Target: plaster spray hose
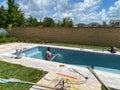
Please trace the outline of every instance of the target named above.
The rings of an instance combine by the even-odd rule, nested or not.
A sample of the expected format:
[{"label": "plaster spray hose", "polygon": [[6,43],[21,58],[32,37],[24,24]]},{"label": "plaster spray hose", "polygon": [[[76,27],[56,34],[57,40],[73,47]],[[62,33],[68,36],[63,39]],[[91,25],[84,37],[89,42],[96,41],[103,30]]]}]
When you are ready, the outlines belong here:
[{"label": "plaster spray hose", "polygon": [[84,81],[80,83],[68,83],[70,84],[74,84],[79,85],[85,83],[87,80],[89,78],[85,76],[79,72],[75,69],[74,68],[70,68],[68,69],[72,72],[74,72],[78,74],[84,78]]},{"label": "plaster spray hose", "polygon": [[19,79],[12,78],[6,79],[0,78],[0,83],[5,83],[3,84],[10,82],[16,83],[14,82],[18,83],[22,83],[34,85],[42,87],[47,88],[54,90],[56,88],[47,86],[34,83],[33,82],[23,81]]}]

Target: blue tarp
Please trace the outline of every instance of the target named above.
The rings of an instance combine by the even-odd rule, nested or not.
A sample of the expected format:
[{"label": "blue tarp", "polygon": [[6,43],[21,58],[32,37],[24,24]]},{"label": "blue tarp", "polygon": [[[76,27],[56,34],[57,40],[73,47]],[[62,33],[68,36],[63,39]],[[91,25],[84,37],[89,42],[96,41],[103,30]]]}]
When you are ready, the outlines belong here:
[{"label": "blue tarp", "polygon": [[9,34],[7,30],[3,29],[0,29],[0,34],[8,35]]}]

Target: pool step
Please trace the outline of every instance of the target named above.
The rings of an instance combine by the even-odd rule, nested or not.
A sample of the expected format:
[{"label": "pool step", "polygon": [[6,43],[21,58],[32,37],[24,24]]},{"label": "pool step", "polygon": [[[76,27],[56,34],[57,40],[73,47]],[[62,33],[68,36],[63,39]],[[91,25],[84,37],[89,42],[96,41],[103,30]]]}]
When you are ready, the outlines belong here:
[{"label": "pool step", "polygon": [[43,59],[42,54],[42,52],[40,51],[36,51],[38,52],[31,53],[25,56],[30,57],[36,57],[40,59]]}]

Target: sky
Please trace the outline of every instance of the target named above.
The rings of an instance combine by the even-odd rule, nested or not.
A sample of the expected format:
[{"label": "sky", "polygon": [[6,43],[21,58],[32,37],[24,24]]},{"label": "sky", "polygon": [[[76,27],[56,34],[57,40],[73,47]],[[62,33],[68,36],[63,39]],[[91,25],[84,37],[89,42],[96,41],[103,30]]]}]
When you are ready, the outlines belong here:
[{"label": "sky", "polygon": [[[26,18],[27,18],[31,15],[33,17],[38,19],[39,20],[43,20],[43,18],[47,16],[52,18],[57,22],[59,20],[63,20],[63,18],[68,17],[70,17],[73,21],[75,24],[82,23],[88,24],[94,22],[100,23],[101,24],[105,21],[107,23],[109,23],[110,20],[114,20],[119,19],[120,21],[120,0],[16,0],[14,1],[20,5],[20,9],[24,12]],[[0,6],[2,5],[7,8],[7,0],[0,0]]]}]

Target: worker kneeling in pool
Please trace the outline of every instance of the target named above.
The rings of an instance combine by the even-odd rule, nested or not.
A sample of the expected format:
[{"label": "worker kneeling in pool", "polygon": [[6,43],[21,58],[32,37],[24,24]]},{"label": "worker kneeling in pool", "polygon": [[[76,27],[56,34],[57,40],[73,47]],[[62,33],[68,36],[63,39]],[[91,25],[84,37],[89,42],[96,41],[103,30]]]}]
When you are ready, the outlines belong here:
[{"label": "worker kneeling in pool", "polygon": [[48,47],[46,53],[46,60],[49,60],[50,61],[52,57],[56,55],[57,54],[53,54],[51,51],[51,49],[52,48]]}]

